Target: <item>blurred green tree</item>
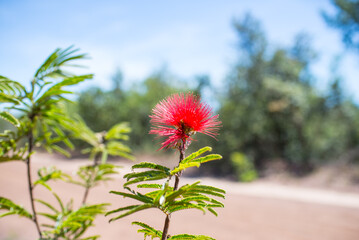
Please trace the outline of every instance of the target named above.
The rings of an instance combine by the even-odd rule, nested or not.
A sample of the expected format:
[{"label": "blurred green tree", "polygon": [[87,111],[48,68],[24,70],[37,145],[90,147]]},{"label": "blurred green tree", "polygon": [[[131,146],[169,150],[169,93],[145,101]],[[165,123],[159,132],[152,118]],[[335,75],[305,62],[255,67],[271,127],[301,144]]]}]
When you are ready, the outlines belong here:
[{"label": "blurred green tree", "polygon": [[342,34],[342,39],[344,43],[348,48],[352,48],[358,50],[359,50],[359,0],[331,0],[332,4],[336,7],[336,13],[333,15],[323,11],[322,15],[327,24],[332,27],[340,30]]},{"label": "blurred green tree", "polygon": [[[246,154],[248,158],[253,160],[256,168],[260,170],[264,168],[270,159],[280,158],[287,163],[288,168],[299,174],[306,173],[321,161],[334,158],[344,151],[354,146],[359,139],[351,134],[355,128],[354,115],[358,113],[358,109],[351,101],[344,101],[337,80],[333,82],[332,89],[329,96],[323,96],[318,93],[312,84],[314,78],[310,71],[310,65],[316,59],[316,55],[310,45],[310,38],[304,34],[299,34],[295,39],[293,46],[289,48],[270,48],[259,22],[248,14],[243,18],[234,22],[234,26],[238,37],[238,48],[240,55],[237,65],[233,68],[229,78],[227,79],[219,113],[223,122],[223,129],[220,139],[220,151],[227,163],[215,167],[215,171],[222,173],[232,172],[233,167],[230,161],[230,153],[238,151]],[[336,108],[327,103],[334,100],[339,101]],[[345,123],[338,127],[338,122]]]}]

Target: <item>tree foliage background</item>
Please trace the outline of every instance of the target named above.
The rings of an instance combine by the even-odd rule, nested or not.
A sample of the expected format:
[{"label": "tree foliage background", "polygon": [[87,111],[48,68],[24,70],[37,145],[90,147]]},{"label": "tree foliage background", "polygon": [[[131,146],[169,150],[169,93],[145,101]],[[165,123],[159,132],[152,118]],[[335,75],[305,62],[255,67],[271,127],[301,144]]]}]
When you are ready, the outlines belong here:
[{"label": "tree foliage background", "polygon": [[[260,22],[248,14],[233,21],[233,27],[237,37],[236,49],[237,61],[231,68],[220,89],[212,86],[209,78],[205,75],[182,81],[165,71],[160,71],[137,83],[128,88],[124,88],[122,73],[118,70],[113,77],[113,88],[107,91],[99,88],[91,88],[82,92],[77,102],[77,110],[91,128],[99,132],[119,121],[129,121],[131,125],[130,147],[139,151],[139,146],[146,146],[145,151],[156,147],[152,137],[148,135],[150,110],[158,101],[172,93],[183,91],[193,91],[214,103],[224,125],[218,140],[211,143],[215,150],[224,156],[224,160],[209,165],[204,172],[219,175],[237,175],[244,171],[263,170],[271,161],[281,159],[290,171],[297,174],[305,174],[321,165],[342,159],[348,152],[352,153],[346,161],[357,162],[357,155],[359,120],[359,107],[343,91],[338,59],[333,59],[332,68],[328,70],[331,74],[330,84],[326,92],[320,92],[314,85],[316,78],[311,71],[311,67],[317,58],[317,54],[311,45],[311,37],[301,32],[295,37],[291,46],[277,47],[269,42]],[[342,23],[348,15],[357,20],[357,12],[353,13],[344,4],[353,4],[358,11],[357,3],[353,1],[333,1],[343,11],[334,17],[324,14],[325,21],[342,29],[345,43],[357,30],[357,21],[354,27],[350,27],[350,33],[346,33],[347,24]],[[233,159],[234,153],[244,154],[242,167],[238,167],[238,161]],[[209,140],[199,141],[204,145]],[[351,41],[351,45],[357,44]]]}]

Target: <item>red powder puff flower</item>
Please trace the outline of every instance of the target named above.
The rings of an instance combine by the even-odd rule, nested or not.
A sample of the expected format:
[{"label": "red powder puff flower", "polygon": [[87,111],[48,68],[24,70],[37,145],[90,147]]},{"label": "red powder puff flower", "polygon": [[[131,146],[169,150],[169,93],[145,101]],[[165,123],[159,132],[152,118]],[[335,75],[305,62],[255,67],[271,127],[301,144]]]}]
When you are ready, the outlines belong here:
[{"label": "red powder puff flower", "polygon": [[202,103],[199,97],[195,96],[192,93],[182,94],[174,94],[166,98],[156,105],[152,111],[152,116],[150,114],[151,122],[154,126],[150,129],[150,134],[157,134],[163,137],[168,137],[162,144],[160,149],[167,148],[179,148],[182,142],[186,147],[192,140],[191,136],[197,132],[199,132],[214,137],[218,134],[218,129],[221,123],[218,119],[218,115],[212,117],[212,109],[206,104]]}]

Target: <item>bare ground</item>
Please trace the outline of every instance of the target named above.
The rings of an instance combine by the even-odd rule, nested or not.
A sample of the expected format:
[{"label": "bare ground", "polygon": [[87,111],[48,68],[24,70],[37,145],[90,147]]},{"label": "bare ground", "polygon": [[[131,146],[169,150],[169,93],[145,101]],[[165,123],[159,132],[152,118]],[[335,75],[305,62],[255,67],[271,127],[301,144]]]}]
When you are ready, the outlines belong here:
[{"label": "bare ground", "polygon": [[[220,216],[216,217],[210,214],[204,215],[196,210],[180,212],[173,214],[170,227],[170,234],[184,233],[209,235],[219,240],[308,240],[359,240],[359,192],[337,191],[322,189],[317,189],[296,184],[286,184],[261,181],[249,184],[244,184],[206,178],[201,180],[206,184],[211,184],[226,190],[225,208],[218,210]],[[136,226],[131,226],[131,222],[135,220],[144,222],[158,229],[162,229],[165,216],[158,210],[147,210],[109,224],[108,218],[100,217],[95,222],[96,226],[87,233],[101,235],[101,239],[108,240],[117,239],[121,240],[144,239],[137,231]],[[0,195],[8,198],[30,210],[26,181],[26,171],[25,164],[20,162],[11,162],[0,164]],[[8,216],[0,220],[0,240],[35,240],[37,236],[33,223],[26,219],[15,216]],[[108,209],[113,209],[130,203],[132,201],[109,194],[109,190],[121,190],[123,181],[121,176],[117,176],[115,180],[105,186],[97,187],[90,192],[89,202],[93,203],[108,202],[112,204]],[[73,173],[79,166],[87,163],[82,160],[76,159],[72,160],[54,159],[44,154],[37,154],[33,164],[33,177],[35,178],[37,167],[55,165],[66,172]],[[75,198],[75,205],[79,205],[83,192],[82,188],[64,183],[57,182],[52,185],[57,192],[66,199]],[[44,191],[39,188],[35,193],[38,198],[54,202],[52,198]],[[120,162],[125,167],[120,171],[124,173],[129,171],[129,163]],[[181,183],[191,182],[198,179],[182,178]]]}]

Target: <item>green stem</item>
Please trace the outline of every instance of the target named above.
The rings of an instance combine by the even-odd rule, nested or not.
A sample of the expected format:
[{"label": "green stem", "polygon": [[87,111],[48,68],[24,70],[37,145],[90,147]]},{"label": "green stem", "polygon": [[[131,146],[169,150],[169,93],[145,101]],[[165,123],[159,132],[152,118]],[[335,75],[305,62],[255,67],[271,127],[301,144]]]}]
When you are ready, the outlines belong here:
[{"label": "green stem", "polygon": [[[169,227],[171,215],[170,213],[168,214],[167,214],[164,225],[162,236],[161,240],[165,240],[169,237],[168,234]],[[179,160],[179,164],[185,157],[185,144],[183,141],[179,147],[180,155]],[[175,181],[173,190],[176,191],[178,188],[181,175],[182,175],[182,171],[181,171],[175,174]]]},{"label": "green stem", "polygon": [[87,183],[84,195],[82,202],[83,206],[86,203],[90,188],[91,188],[94,180],[95,174],[96,174],[95,171],[96,166],[99,165],[100,156],[101,155],[97,154],[94,159],[94,161],[93,166],[94,170],[91,175],[89,179],[89,182]]}]

